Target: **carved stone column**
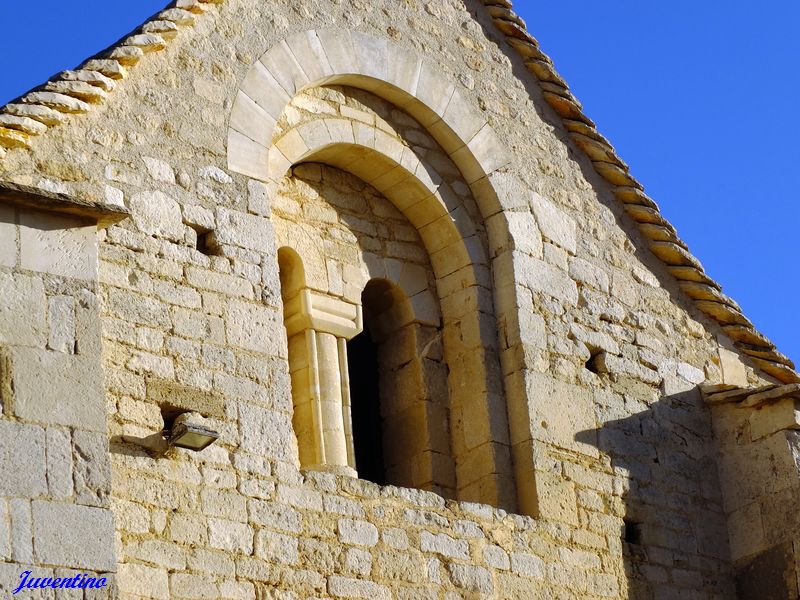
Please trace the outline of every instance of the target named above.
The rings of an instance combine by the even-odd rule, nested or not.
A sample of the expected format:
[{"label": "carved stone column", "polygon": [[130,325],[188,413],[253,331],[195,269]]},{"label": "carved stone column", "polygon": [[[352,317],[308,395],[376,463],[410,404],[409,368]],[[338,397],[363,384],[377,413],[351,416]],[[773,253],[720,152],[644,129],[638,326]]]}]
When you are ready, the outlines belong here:
[{"label": "carved stone column", "polygon": [[285,302],[284,308],[285,324],[289,341],[289,360],[292,379],[292,391],[295,410],[294,425],[300,449],[300,461],[303,468],[331,471],[356,477],[351,425],[349,383],[345,343],[363,330],[362,310],[360,306],[305,288]]}]

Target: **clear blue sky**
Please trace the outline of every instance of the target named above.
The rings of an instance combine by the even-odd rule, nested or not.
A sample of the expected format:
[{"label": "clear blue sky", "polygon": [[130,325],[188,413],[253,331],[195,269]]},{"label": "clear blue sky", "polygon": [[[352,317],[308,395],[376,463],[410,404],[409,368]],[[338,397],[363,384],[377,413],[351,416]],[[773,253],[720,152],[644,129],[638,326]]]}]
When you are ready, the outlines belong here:
[{"label": "clear blue sky", "polygon": [[[746,315],[787,354],[800,363],[800,312],[796,298],[800,294],[798,230],[800,219],[797,197],[798,154],[794,142],[800,139],[800,118],[795,113],[796,98],[800,97],[800,6],[786,0],[771,3],[768,8],[740,0],[724,2],[673,1],[664,3],[618,0],[612,5],[594,2],[565,3],[517,0],[517,9],[592,117],[710,273],[742,307]],[[81,0],[69,3],[41,0],[36,3],[0,2],[0,22],[7,24],[0,39],[0,105],[11,100],[65,68],[72,67],[116,41],[165,5],[165,0],[138,0],[133,3]]]}]

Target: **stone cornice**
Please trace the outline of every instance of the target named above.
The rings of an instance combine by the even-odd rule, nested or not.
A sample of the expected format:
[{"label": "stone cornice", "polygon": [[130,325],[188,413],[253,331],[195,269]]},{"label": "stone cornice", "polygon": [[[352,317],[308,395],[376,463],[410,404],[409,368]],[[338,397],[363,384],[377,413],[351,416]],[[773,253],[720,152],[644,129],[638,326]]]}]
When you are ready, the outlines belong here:
[{"label": "stone cornice", "polygon": [[117,206],[73,198],[63,194],[47,191],[37,188],[19,185],[8,182],[0,182],[0,203],[7,203],[43,211],[63,213],[87,218],[88,220],[96,222],[99,228],[103,228],[118,222],[128,217],[131,213],[123,206]]},{"label": "stone cornice", "polygon": [[693,299],[698,309],[720,325],[725,334],[734,341],[735,347],[765,373],[784,383],[800,382],[791,360],[780,352],[744,315],[738,305],[721,291],[721,286],[706,274],[699,260],[690,253],[686,244],[679,238],[675,229],[660,212],[657,204],[644,193],[642,184],[630,174],[628,166],[620,159],[615,150],[583,111],[580,102],[573,96],[564,80],[556,71],[552,61],[541,49],[537,41],[527,30],[526,24],[513,10],[511,0],[482,0],[498,30],[504,35],[506,40],[521,56],[528,71],[538,79],[544,99],[561,119],[575,145],[586,154],[598,174],[610,184],[613,192],[631,218],[637,223],[651,250],[667,267],[685,293]]}]

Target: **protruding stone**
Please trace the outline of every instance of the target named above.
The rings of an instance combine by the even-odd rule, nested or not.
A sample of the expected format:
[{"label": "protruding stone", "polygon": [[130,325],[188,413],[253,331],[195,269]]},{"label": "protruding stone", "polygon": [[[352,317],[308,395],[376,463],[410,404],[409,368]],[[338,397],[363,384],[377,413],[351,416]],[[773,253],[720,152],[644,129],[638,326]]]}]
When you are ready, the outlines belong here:
[{"label": "protruding stone", "polygon": [[83,67],[83,69],[97,71],[114,80],[119,80],[123,78],[128,74],[126,70],[117,60],[110,59],[93,59],[87,62]]},{"label": "protruding stone", "polygon": [[47,126],[40,122],[29,117],[25,117],[8,114],[0,114],[0,126],[11,129],[19,130],[23,133],[30,135],[39,135],[43,133],[47,130]]},{"label": "protruding stone", "polygon": [[677,234],[673,227],[664,224],[646,223],[639,223],[639,229],[649,240],[671,242],[684,248],[686,248],[685,243],[677,237]]},{"label": "protruding stone", "polygon": [[622,168],[618,165],[607,162],[599,161],[593,161],[594,168],[605,180],[614,185],[621,186],[640,186],[640,184],[628,174],[627,170]]},{"label": "protruding stone", "polygon": [[571,133],[570,136],[579,148],[585,152],[592,160],[597,160],[614,163],[623,164],[617,156],[614,150],[611,146],[607,145],[580,133]]},{"label": "protruding stone", "polygon": [[718,302],[708,301],[703,300],[695,302],[697,308],[715,320],[722,324],[738,324],[743,325],[750,323],[739,310],[729,305]]},{"label": "protruding stone", "polygon": [[771,389],[762,391],[749,395],[741,401],[741,405],[746,407],[757,408],[768,403],[789,398],[800,399],[800,384],[794,383],[786,385],[775,387]]},{"label": "protruding stone", "polygon": [[770,385],[757,388],[741,388],[734,386],[722,386],[727,389],[713,390],[715,389],[708,389],[704,386],[701,388],[705,396],[705,401],[709,404],[714,405],[726,403],[738,402],[746,398],[751,395],[769,391],[774,389],[779,386],[773,385]]},{"label": "protruding stone", "polygon": [[722,328],[726,335],[730,338],[735,341],[758,345],[770,345],[771,343],[764,335],[749,326],[735,324],[733,325],[724,325]]},{"label": "protruding stone", "polygon": [[0,146],[7,148],[26,148],[30,147],[30,137],[26,134],[18,130],[5,127],[0,127]]},{"label": "protruding stone", "polygon": [[578,121],[569,119],[563,119],[563,124],[568,131],[581,134],[601,143],[611,146],[610,142],[595,128],[582,121]]},{"label": "protruding stone", "polygon": [[624,207],[626,212],[636,221],[640,223],[646,223],[659,225],[663,227],[669,226],[669,224],[658,211],[650,207],[638,204],[625,204]]},{"label": "protruding stone", "polygon": [[86,102],[94,104],[101,103],[106,100],[107,96],[106,92],[102,89],[89,83],[81,81],[70,81],[63,80],[59,81],[51,81],[46,84],[45,90],[73,97]]},{"label": "protruding stone", "polygon": [[83,113],[90,111],[90,106],[85,102],[77,98],[60,93],[48,91],[36,91],[28,94],[22,98],[22,102],[33,104],[40,104],[65,113]]},{"label": "protruding stone", "polygon": [[107,92],[112,91],[115,86],[114,81],[110,78],[97,71],[83,69],[77,70],[68,70],[61,73],[60,78],[66,81],[78,81],[87,83],[100,88]]},{"label": "protruding stone", "polygon": [[673,276],[680,281],[693,281],[709,285],[716,286],[718,285],[701,270],[695,267],[687,266],[671,266],[667,268]]},{"label": "protruding stone", "polygon": [[30,104],[9,104],[4,107],[4,112],[8,114],[24,117],[28,117],[46,125],[51,126],[57,125],[62,123],[66,120],[66,116],[62,113],[46,106]]},{"label": "protruding stone", "polygon": [[785,365],[780,364],[770,361],[754,357],[751,357],[752,362],[765,373],[775,378],[784,383],[800,383],[800,377],[796,372]]},{"label": "protruding stone", "polygon": [[682,290],[693,299],[700,300],[705,300],[723,303],[736,308],[738,305],[730,298],[721,292],[718,287],[696,282],[682,281],[679,284]]},{"label": "protruding stone", "polygon": [[198,14],[205,12],[209,8],[204,3],[199,0],[176,0],[175,7],[192,12]]},{"label": "protruding stone", "polygon": [[142,31],[146,33],[154,33],[159,34],[162,38],[170,40],[175,38],[179,30],[178,25],[171,21],[158,19],[158,20],[150,21],[143,26]]},{"label": "protruding stone", "polygon": [[494,20],[496,27],[505,35],[514,38],[535,43],[537,43],[535,39],[530,34],[525,27],[517,23],[500,18]]},{"label": "protruding stone", "polygon": [[771,361],[776,363],[783,364],[793,369],[795,368],[794,362],[771,345],[764,346],[735,342],[736,348],[749,356]]},{"label": "protruding stone", "polygon": [[526,24],[523,19],[512,10],[510,5],[489,5],[488,10],[491,16],[495,19],[501,19],[505,21],[511,22],[516,24],[523,28],[526,28]]},{"label": "protruding stone", "polygon": [[615,196],[624,203],[629,204],[640,204],[651,208],[657,211],[659,210],[658,205],[650,198],[639,187],[631,186],[618,186],[613,189]]},{"label": "protruding stone", "polygon": [[551,82],[560,85],[564,87],[568,87],[564,80],[555,70],[551,62],[549,61],[538,59],[530,59],[525,62],[526,67],[541,81]]},{"label": "protruding stone", "polygon": [[589,119],[583,115],[581,108],[574,102],[560,95],[547,91],[543,91],[543,97],[559,116],[563,118],[567,118],[573,120],[578,120],[592,123]]},{"label": "protruding stone", "polygon": [[675,266],[688,266],[703,271],[702,266],[698,260],[686,250],[675,244],[670,242],[660,242],[654,241],[649,244],[650,249],[654,254],[668,265]]},{"label": "protruding stone", "polygon": [[118,46],[109,53],[108,57],[126,66],[134,66],[143,58],[144,52],[141,48],[134,46]]},{"label": "protruding stone", "polygon": [[166,44],[164,40],[160,35],[153,33],[142,33],[125,38],[124,44],[127,46],[132,46],[141,48],[143,52],[147,53],[155,51],[159,51],[165,48]]},{"label": "protruding stone", "polygon": [[160,19],[171,21],[181,26],[188,26],[194,24],[194,16],[191,12],[178,8],[172,8],[164,11],[159,14]]},{"label": "protruding stone", "polygon": [[543,91],[562,97],[571,102],[580,109],[582,109],[582,105],[578,99],[574,96],[565,84],[560,84],[550,81],[540,81],[540,86]]},{"label": "protruding stone", "polygon": [[510,38],[507,40],[509,44],[517,50],[523,58],[528,59],[544,60],[549,61],[550,59],[541,51],[537,45],[528,40],[524,40],[515,38]]}]

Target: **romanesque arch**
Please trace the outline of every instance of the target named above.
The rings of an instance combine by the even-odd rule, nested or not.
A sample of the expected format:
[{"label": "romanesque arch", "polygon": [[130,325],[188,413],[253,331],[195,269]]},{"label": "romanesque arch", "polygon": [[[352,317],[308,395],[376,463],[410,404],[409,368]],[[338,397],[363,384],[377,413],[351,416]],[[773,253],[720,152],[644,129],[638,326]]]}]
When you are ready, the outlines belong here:
[{"label": "romanesque arch", "polygon": [[[518,320],[513,317],[515,284],[507,278],[501,282],[505,292],[491,297],[490,255],[510,246],[502,208],[513,204],[510,198],[495,191],[504,188],[501,168],[509,163],[509,155],[486,121],[435,67],[408,50],[386,40],[374,38],[358,32],[321,30],[298,33],[279,43],[254,63],[241,85],[231,115],[228,139],[228,168],[268,183],[274,194],[281,179],[293,165],[311,161],[333,165],[361,177],[391,199],[419,231],[428,250],[437,279],[440,301],[449,275],[459,299],[478,318],[478,303],[488,301],[488,311],[508,340],[520,340]],[[488,244],[481,243],[469,218],[450,190],[410,151],[375,132],[359,131],[336,118],[325,119],[313,126],[276,133],[276,126],[290,100],[306,89],[340,84],[365,90],[394,104],[422,124],[457,167],[484,220],[497,215],[500,226],[488,232]],[[453,380],[458,381],[458,371],[471,374],[461,378],[466,406],[463,416],[474,439],[481,439],[461,461],[462,470],[481,473],[481,481],[458,493],[460,498],[516,506],[510,442],[521,437],[514,429],[527,428],[527,423],[512,423],[510,439],[508,414],[528,414],[524,393],[504,394],[498,356],[500,352],[495,341],[469,358],[462,357]],[[477,370],[483,382],[479,393],[468,392]],[[530,480],[530,474],[517,468],[516,476]],[[478,322],[472,330],[485,334],[487,329]],[[500,258],[511,261],[509,252]]]}]

